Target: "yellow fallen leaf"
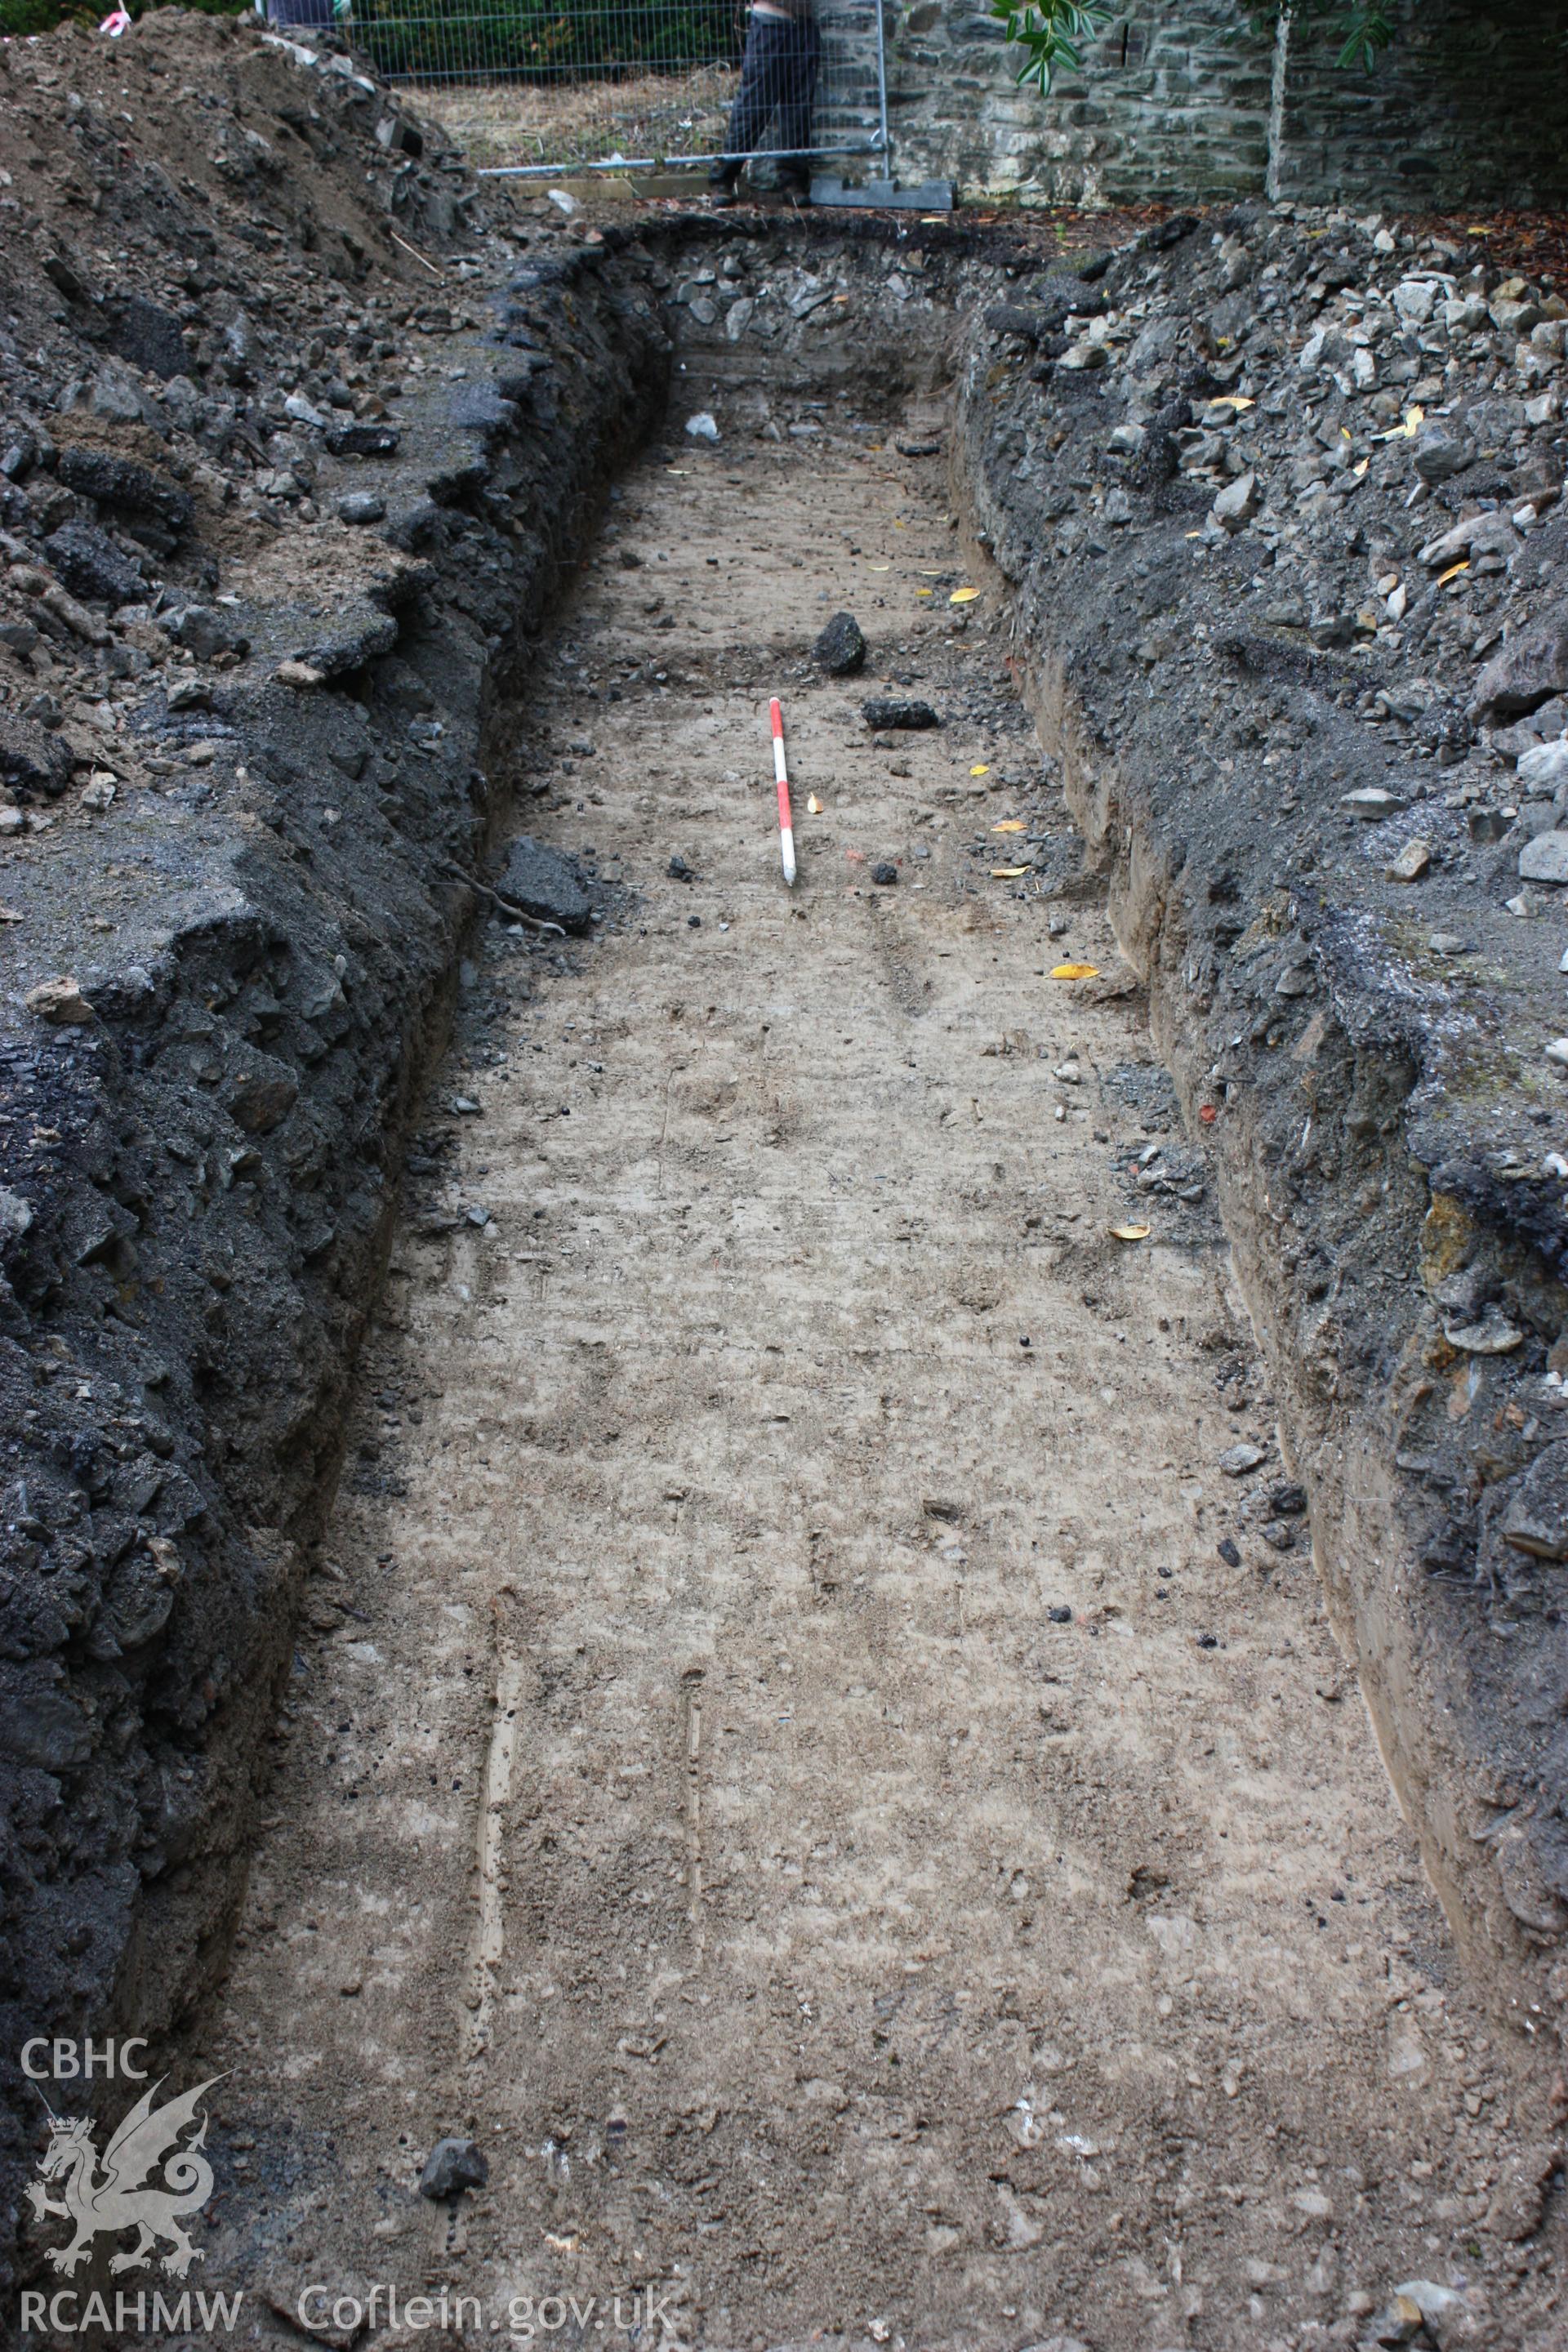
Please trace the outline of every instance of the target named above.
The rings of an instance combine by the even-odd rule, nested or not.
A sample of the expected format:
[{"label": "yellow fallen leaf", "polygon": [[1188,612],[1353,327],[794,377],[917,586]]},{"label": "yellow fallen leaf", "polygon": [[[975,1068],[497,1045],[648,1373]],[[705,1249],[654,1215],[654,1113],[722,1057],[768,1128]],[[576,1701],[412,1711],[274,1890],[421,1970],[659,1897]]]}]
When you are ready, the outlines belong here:
[{"label": "yellow fallen leaf", "polygon": [[935,592],[928,588],[921,588],[916,591],[917,598],[931,598]]},{"label": "yellow fallen leaf", "polygon": [[1447,584],[1469,570],[1469,564],[1468,560],[1457,563],[1440,574],[1436,584],[1440,587]]},{"label": "yellow fallen leaf", "polygon": [[1052,968],[1049,975],[1053,980],[1076,981],[1099,976],[1098,968],[1084,962],[1067,962]]},{"label": "yellow fallen leaf", "polygon": [[886,572],[891,570],[890,563],[871,562],[868,567],[872,571],[878,572]]},{"label": "yellow fallen leaf", "polygon": [[970,771],[972,778],[983,777],[991,772],[988,764],[982,763],[973,766]]},{"label": "yellow fallen leaf", "polygon": [[1008,819],[998,822],[991,828],[994,833],[1012,834],[1020,834],[1026,830],[1025,821],[1016,819]]},{"label": "yellow fallen leaf", "polygon": [[950,604],[963,604],[976,600],[982,593],[977,587],[966,586],[955,590],[950,594]]},{"label": "yellow fallen leaf", "polygon": [[1212,407],[1227,406],[1238,412],[1245,411],[1256,404],[1252,397],[1238,395],[1220,395],[1210,401],[1208,404]]},{"label": "yellow fallen leaf", "polygon": [[1340,429],[1341,437],[1348,441],[1352,438],[1351,431],[1347,426],[1342,425]]},{"label": "yellow fallen leaf", "polygon": [[1113,1237],[1124,1242],[1133,1243],[1142,1241],[1149,1237],[1151,1228],[1146,1224],[1128,1223],[1112,1227],[1110,1231]]},{"label": "yellow fallen leaf", "polygon": [[1031,869],[1025,866],[996,866],[991,870],[991,878],[1020,878],[1028,874]]},{"label": "yellow fallen leaf", "polygon": [[892,522],[892,528],[902,530],[907,529],[907,525],[902,521],[895,518]]},{"label": "yellow fallen leaf", "polygon": [[1363,478],[1369,469],[1370,458],[1363,457],[1352,470],[1352,478],[1358,479]]},{"label": "yellow fallen leaf", "polygon": [[819,814],[823,813],[823,804],[815,793],[808,794],[806,805],[808,813],[814,814]]}]

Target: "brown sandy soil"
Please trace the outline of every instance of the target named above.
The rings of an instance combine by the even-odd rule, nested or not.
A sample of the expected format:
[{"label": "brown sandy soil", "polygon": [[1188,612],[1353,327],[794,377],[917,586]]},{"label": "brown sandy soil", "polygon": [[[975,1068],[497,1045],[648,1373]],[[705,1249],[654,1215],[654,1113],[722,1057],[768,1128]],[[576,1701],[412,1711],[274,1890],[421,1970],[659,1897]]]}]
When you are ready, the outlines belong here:
[{"label": "brown sandy soil", "polygon": [[[1540,2344],[1529,2258],[1508,2242],[1528,2180],[1526,2105],[1502,2042],[1468,2000],[1321,1604],[1300,1518],[1289,1550],[1263,1540],[1264,1496],[1289,1482],[1216,1223],[1141,1021],[1051,782],[1005,683],[1005,616],[990,582],[958,627],[961,561],[937,473],[837,420],[783,446],[743,437],[721,403],[722,446],[652,459],[629,480],[610,545],[554,635],[542,702],[517,724],[564,759],[542,830],[626,883],[600,934],[438,1074],[429,1117],[458,1139],[442,1201],[403,1230],[367,1375],[357,1455],[301,1643],[274,1825],[260,1844],[232,1981],[189,2062],[226,2083],[207,2279],[248,2277],[282,2343],[305,2286],[478,2297],[485,2338],[620,2344],[637,2291],[684,2341],[724,2347],[828,2339],[1014,2351],[1060,2336],[1105,2351],[1357,2344],[1403,2282],[1456,2292],[1441,2343]],[[938,702],[948,723],[872,748],[857,682],[806,680],[798,658],[826,614],[848,604],[873,639],[870,667]],[[785,692],[802,865],[793,897],[779,880],[765,716]],[[489,2185],[449,2206],[416,2193],[432,2143],[453,2131],[478,2138]],[[309,2305],[335,2342],[426,2342],[382,2296],[365,2326]],[[468,994],[481,999],[526,950],[495,925]],[[991,869],[1058,859],[1067,894]],[[1218,1457],[1247,1441],[1266,1457],[1250,1481],[1225,1476]],[[1132,1170],[1151,1144],[1178,1191],[1140,1191]],[[619,682],[621,699],[573,704],[582,676]],[[1050,978],[1069,959],[1099,966],[1100,983]]]}]

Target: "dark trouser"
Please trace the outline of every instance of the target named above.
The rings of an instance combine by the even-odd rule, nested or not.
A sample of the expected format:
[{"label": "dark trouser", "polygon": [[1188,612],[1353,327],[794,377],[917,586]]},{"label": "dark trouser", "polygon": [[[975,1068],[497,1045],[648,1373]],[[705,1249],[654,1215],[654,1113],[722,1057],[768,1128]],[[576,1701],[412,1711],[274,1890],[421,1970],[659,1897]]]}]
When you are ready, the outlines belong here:
[{"label": "dark trouser", "polygon": [[808,184],[811,105],[820,53],[820,38],[816,22],[753,16],[750,19],[740,86],[731,111],[726,158],[709,175],[714,184],[732,185],[739,177],[746,155],[761,147],[772,116],[778,117],[777,146],[783,152],[779,166],[781,180],[804,187]]}]

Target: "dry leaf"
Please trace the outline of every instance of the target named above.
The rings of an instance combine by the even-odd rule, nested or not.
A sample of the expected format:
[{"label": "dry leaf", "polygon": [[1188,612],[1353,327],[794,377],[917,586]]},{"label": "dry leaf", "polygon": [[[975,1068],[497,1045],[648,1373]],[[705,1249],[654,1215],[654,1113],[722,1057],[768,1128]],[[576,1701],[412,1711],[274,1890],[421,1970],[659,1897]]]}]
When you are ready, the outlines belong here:
[{"label": "dry leaf", "polygon": [[956,605],[968,604],[977,599],[982,593],[978,587],[967,586],[954,590],[950,595],[950,604]]},{"label": "dry leaf", "polygon": [[882,563],[873,562],[868,565],[868,569],[875,572],[886,572],[891,570],[890,563]]},{"label": "dry leaf", "polygon": [[1086,962],[1067,962],[1052,968],[1049,975],[1053,980],[1076,981],[1099,977],[1099,968]]},{"label": "dry leaf", "polygon": [[1007,819],[996,823],[991,829],[996,833],[1015,835],[1023,833],[1026,829],[1025,821],[1017,819]]},{"label": "dry leaf", "polygon": [[1140,1242],[1149,1237],[1151,1229],[1147,1224],[1129,1223],[1115,1226],[1110,1229],[1112,1237],[1127,1243]]},{"label": "dry leaf", "polygon": [[1442,587],[1462,574],[1468,572],[1470,567],[1468,561],[1463,561],[1455,564],[1439,575],[1436,585]]},{"label": "dry leaf", "polygon": [[990,772],[989,765],[983,763],[972,766],[970,772],[972,778],[983,777]]},{"label": "dry leaf", "polygon": [[931,598],[935,592],[928,588],[921,588],[916,591],[917,598]]},{"label": "dry leaf", "polygon": [[8,924],[19,924],[25,919],[24,915],[19,911],[5,906],[0,906],[0,923]]},{"label": "dry leaf", "polygon": [[991,878],[1022,878],[1033,869],[1026,866],[998,866],[991,870]]}]

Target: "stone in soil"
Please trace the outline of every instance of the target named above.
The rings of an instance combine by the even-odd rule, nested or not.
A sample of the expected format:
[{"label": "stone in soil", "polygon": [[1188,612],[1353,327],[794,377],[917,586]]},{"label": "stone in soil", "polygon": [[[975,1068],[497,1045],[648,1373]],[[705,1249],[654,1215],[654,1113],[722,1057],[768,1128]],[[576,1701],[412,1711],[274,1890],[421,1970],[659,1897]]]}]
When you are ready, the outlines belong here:
[{"label": "stone in soil", "polygon": [[531,917],[557,923],[570,932],[587,930],[593,908],[583,869],[573,856],[525,835],[510,845],[501,886],[502,895]]},{"label": "stone in soil", "polygon": [[419,2192],[427,2199],[438,2200],[456,2196],[460,2190],[483,2189],[488,2183],[489,2164],[473,2138],[450,2137],[437,2142],[426,2163],[419,2180]]},{"label": "stone in soil", "polygon": [[875,730],[920,730],[936,727],[940,722],[935,709],[924,700],[874,697],[862,704],[862,713],[867,724]]},{"label": "stone in soil", "polygon": [[854,675],[863,667],[867,652],[866,641],[858,625],[851,614],[844,610],[834,615],[817,636],[813,648],[813,659],[830,676]]}]

